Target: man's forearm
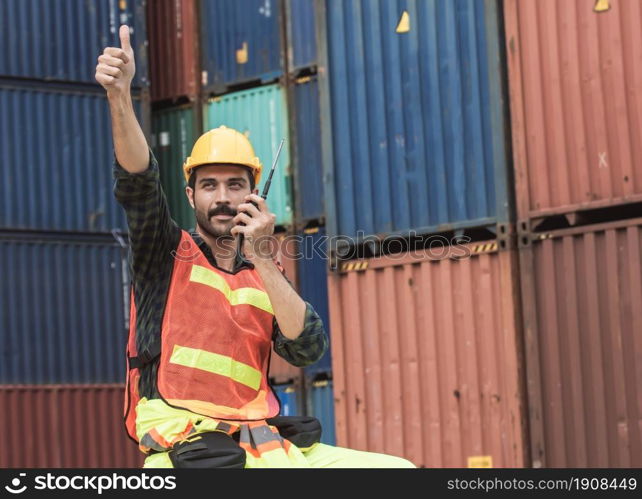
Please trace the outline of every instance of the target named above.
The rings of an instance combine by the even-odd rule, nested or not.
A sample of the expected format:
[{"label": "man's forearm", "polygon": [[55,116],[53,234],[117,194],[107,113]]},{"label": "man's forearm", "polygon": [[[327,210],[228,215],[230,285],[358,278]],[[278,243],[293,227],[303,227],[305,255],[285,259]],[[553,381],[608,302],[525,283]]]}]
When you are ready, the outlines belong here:
[{"label": "man's forearm", "polygon": [[120,165],[126,170],[131,173],[140,173],[146,170],[149,164],[149,152],[147,142],[135,114],[130,93],[119,93],[110,95],[108,97],[110,107],[114,148],[116,157]]},{"label": "man's forearm", "polygon": [[305,303],[288,282],[273,261],[256,259],[253,263],[263,282],[273,308],[274,314],[282,334],[290,339],[296,339],[303,331],[306,307]]}]

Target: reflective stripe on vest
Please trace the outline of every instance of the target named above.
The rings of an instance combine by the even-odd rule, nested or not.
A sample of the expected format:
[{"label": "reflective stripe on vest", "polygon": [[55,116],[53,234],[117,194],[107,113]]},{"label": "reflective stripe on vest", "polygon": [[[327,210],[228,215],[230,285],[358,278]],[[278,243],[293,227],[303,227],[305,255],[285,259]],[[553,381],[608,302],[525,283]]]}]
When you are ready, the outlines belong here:
[{"label": "reflective stripe on vest", "polygon": [[193,265],[190,277],[191,281],[203,284],[211,287],[221,292],[232,306],[246,304],[254,306],[267,312],[273,315],[273,310],[267,293],[258,289],[245,287],[232,290],[222,276],[207,268],[197,265]]},{"label": "reflective stripe on vest", "polygon": [[258,391],[260,385],[262,376],[260,371],[226,356],[198,349],[175,345],[169,362],[183,366],[202,370],[230,378],[235,381]]}]

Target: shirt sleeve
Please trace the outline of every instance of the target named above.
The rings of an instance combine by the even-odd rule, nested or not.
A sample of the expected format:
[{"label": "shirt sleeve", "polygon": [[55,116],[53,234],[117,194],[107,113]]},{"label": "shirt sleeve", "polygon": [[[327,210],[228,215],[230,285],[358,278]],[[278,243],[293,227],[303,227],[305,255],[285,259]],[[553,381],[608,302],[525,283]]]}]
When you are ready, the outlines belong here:
[{"label": "shirt sleeve", "polygon": [[277,354],[291,364],[297,367],[305,367],[313,364],[321,359],[328,347],[328,342],[327,337],[323,323],[321,319],[310,303],[306,302],[306,307],[303,332],[295,339],[290,339],[283,335],[275,319],[274,324],[274,330],[273,334],[274,350]]},{"label": "shirt sleeve", "polygon": [[158,163],[150,148],[149,153],[149,168],[140,173],[132,173],[125,171],[114,157],[113,173],[115,198],[124,209],[126,213],[129,234],[131,265],[135,279],[148,278],[156,273],[160,265],[165,265],[180,239],[181,230],[171,218],[166,197],[161,186]]}]

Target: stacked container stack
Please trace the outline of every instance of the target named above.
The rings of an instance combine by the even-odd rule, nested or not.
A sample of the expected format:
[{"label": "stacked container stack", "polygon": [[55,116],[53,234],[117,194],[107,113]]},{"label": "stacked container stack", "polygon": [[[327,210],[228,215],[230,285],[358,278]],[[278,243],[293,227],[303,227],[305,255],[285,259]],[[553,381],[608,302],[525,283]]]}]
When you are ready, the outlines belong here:
[{"label": "stacked container stack", "polygon": [[331,342],[326,271],[327,263],[327,240],[325,222],[323,171],[321,148],[321,120],[318,75],[317,27],[315,1],[287,0],[285,13],[286,51],[287,72],[286,79],[289,107],[295,213],[295,232],[299,245],[298,261],[299,294],[314,306],[324,324],[330,340],[330,348],[320,361],[305,369],[306,413],[318,418],[323,426],[322,442],[332,445],[336,443],[335,436],[334,401],[332,385]]},{"label": "stacked container stack", "polygon": [[138,466],[141,462],[136,445],[115,428],[122,424],[124,361],[128,307],[125,215],[113,198],[111,172],[113,158],[109,112],[104,91],[94,80],[96,60],[106,46],[119,46],[118,28],[121,23],[130,25],[138,72],[134,84],[134,106],[141,121],[146,124],[147,81],[145,24],[141,1],[100,3],[99,7],[81,0],[45,4],[32,0],[8,0],[3,3],[4,28],[0,49],[0,146],[4,179],[0,215],[0,273],[3,277],[0,332],[4,349],[0,365],[1,431],[11,439],[17,426],[39,430],[36,438],[21,438],[0,451],[1,467],[105,467]]},{"label": "stacked container stack", "polygon": [[152,149],[159,165],[161,180],[173,218],[182,229],[189,230],[194,226],[193,212],[185,194],[185,183],[181,167],[202,130],[200,102],[201,74],[198,12],[195,0],[160,0],[147,3],[147,17],[149,44],[150,91],[152,103]]},{"label": "stacked container stack", "polygon": [[528,464],[516,275],[517,255],[514,245],[506,105],[503,89],[503,47],[498,2],[440,0],[435,2],[373,1],[333,2],[318,2],[320,108],[326,231],[331,240],[329,284],[333,374],[337,444],[348,447],[403,456],[419,466],[438,467],[492,466],[517,468]]},{"label": "stacked container stack", "polygon": [[642,307],[642,117],[642,7],[639,2],[610,1],[526,2],[511,0],[504,2],[518,222],[532,458],[533,466],[558,467],[642,467]]}]

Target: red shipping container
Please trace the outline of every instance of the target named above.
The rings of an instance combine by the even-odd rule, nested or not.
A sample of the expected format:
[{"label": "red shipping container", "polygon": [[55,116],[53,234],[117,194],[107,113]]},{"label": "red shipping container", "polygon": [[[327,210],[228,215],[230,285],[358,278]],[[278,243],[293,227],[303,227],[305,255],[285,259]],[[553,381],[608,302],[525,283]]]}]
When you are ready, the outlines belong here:
[{"label": "red shipping container", "polygon": [[504,7],[518,217],[522,220],[642,200],[642,29],[642,3],[638,1],[610,0],[601,3],[610,5],[610,9],[599,13],[594,11],[596,0],[539,0],[535,1],[505,0]]},{"label": "red shipping container", "polygon": [[447,247],[432,252],[425,250],[411,254],[397,254],[343,264],[339,273],[329,275],[330,319],[333,338],[333,372],[337,445],[403,456],[420,467],[522,467],[527,465],[526,418],[518,315],[516,311],[519,284],[516,280],[516,252],[497,250],[497,242],[476,244]]},{"label": "red shipping container", "polygon": [[155,0],[147,2],[147,27],[149,42],[149,59],[151,100],[155,102],[165,100],[176,101],[183,97],[194,100],[198,97],[200,86],[200,59],[198,45],[199,36],[198,32],[199,26],[195,0]]},{"label": "red shipping container", "polygon": [[533,243],[520,251],[525,343],[528,373],[529,405],[533,465],[537,467],[601,467],[642,467],[642,218],[533,235]]},{"label": "red shipping container", "polygon": [[3,436],[3,444],[0,448],[0,468],[139,468],[143,466],[144,455],[127,435],[123,421],[124,385],[0,385],[0,431]]}]

